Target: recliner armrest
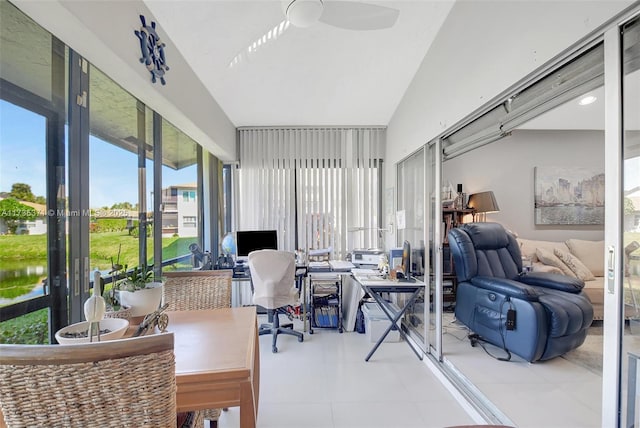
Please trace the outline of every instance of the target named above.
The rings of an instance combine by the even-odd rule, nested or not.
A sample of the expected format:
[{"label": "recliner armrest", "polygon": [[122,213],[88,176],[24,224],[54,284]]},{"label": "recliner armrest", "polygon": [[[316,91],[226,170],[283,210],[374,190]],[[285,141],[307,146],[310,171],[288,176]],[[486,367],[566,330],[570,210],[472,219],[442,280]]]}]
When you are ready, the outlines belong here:
[{"label": "recliner armrest", "polygon": [[496,292],[510,297],[528,301],[538,301],[538,293],[532,288],[527,285],[520,282],[504,278],[482,276],[478,276],[470,279],[470,283],[479,288]]},{"label": "recliner armrest", "polygon": [[567,275],[543,272],[531,272],[527,273],[524,273],[520,275],[519,281],[529,285],[559,290],[571,293],[578,293],[584,288],[584,281],[580,279],[567,276]]}]

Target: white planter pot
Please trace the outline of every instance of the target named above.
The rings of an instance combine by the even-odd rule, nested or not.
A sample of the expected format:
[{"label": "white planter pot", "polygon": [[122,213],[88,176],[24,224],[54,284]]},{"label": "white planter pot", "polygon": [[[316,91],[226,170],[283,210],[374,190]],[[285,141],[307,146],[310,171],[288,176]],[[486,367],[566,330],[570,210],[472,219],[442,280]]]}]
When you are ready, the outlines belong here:
[{"label": "white planter pot", "polygon": [[147,288],[139,290],[133,292],[121,290],[119,293],[119,297],[121,305],[125,305],[131,307],[131,316],[134,317],[144,316],[153,312],[159,308],[163,292],[163,283],[158,282],[147,283]]}]

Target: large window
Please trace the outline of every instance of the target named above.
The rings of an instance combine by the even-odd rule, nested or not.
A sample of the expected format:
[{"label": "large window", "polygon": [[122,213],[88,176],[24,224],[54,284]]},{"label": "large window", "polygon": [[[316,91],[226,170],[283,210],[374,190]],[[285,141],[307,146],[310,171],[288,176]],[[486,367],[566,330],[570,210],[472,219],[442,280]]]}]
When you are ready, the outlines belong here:
[{"label": "large window", "polygon": [[[192,139],[141,102],[6,1],[0,1],[0,196],[0,227],[0,342],[45,343],[51,340],[55,331],[69,323],[83,320],[83,303],[91,292],[93,270],[108,276],[116,262],[131,268],[141,263],[154,264],[158,271],[164,263],[191,268],[189,244],[203,241],[202,148]],[[168,223],[172,231],[163,234]],[[164,209],[169,220],[163,222]],[[216,222],[218,212],[210,215]]]},{"label": "large window", "polygon": [[66,216],[65,203],[64,185],[65,145],[64,119],[65,81],[65,56],[67,52],[64,45],[6,1],[0,1],[0,121],[0,261],[0,343],[49,343],[53,331],[66,322],[66,287],[64,221]]},{"label": "large window", "polygon": [[162,215],[163,260],[174,260],[173,268],[191,268],[189,245],[195,243],[202,246],[202,231],[198,229],[201,222],[201,204],[200,197],[201,191],[198,187],[198,170],[197,163],[199,147],[196,142],[167,121],[163,119],[162,126],[163,155],[161,203],[163,208]]},{"label": "large window", "polygon": [[238,230],[278,229],[279,248],[287,251],[331,248],[331,257],[342,260],[351,249],[377,247],[381,245],[381,158],[384,147],[384,129],[294,129],[244,129],[240,131],[240,153]]},{"label": "large window", "polygon": [[[141,162],[139,154],[149,152],[149,144],[152,140],[151,129],[147,129],[146,109],[133,97],[95,67],[90,67],[90,124],[89,157],[90,161],[89,172],[89,205],[92,215],[90,222],[90,250],[91,270],[98,270],[106,274],[112,270],[112,263],[117,263],[130,268],[149,261],[139,259],[145,253],[140,247],[141,219],[146,218],[147,212],[140,197],[141,185],[145,185],[138,179],[140,171],[145,169],[146,155]],[[153,247],[149,246],[147,252]]]}]

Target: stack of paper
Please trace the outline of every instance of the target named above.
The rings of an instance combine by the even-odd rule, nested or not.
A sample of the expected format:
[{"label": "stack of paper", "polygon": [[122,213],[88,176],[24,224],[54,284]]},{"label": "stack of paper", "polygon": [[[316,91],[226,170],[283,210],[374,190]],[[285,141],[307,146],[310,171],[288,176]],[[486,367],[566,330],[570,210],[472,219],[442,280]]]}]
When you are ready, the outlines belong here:
[{"label": "stack of paper", "polygon": [[329,263],[330,262],[324,261],[320,262],[309,262],[309,271],[312,272],[327,272],[331,271],[331,267]]}]

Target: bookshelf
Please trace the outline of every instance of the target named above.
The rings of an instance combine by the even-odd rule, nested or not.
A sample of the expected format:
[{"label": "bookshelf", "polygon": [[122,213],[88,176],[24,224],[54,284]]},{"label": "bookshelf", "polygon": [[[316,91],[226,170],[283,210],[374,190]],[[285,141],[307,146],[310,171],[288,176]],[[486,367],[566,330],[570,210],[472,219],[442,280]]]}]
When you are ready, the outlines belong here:
[{"label": "bookshelf", "polygon": [[449,247],[448,240],[448,234],[451,229],[457,227],[464,222],[464,216],[474,213],[474,209],[470,208],[459,209],[453,208],[442,208],[442,216],[444,233],[443,242],[443,301],[444,309],[452,310],[455,306],[457,286],[457,278],[455,272],[453,260]]}]

